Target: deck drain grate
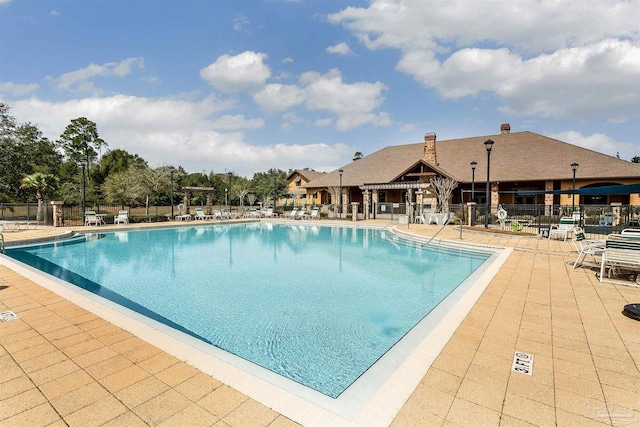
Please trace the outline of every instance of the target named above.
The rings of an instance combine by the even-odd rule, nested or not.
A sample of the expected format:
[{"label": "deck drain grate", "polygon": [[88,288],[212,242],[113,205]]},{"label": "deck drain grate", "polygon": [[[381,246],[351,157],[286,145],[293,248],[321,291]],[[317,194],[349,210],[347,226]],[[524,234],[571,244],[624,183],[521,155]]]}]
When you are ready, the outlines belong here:
[{"label": "deck drain grate", "polygon": [[6,322],[12,320],[18,319],[18,317],[14,312],[10,311],[6,311],[4,312],[0,312],[0,321],[2,322]]}]

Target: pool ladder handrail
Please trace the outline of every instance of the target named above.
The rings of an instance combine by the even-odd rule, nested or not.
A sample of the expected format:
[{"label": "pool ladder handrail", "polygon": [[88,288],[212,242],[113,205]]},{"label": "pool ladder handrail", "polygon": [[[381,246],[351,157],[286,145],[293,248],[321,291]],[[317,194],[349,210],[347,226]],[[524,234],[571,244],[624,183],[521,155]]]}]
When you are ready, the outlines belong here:
[{"label": "pool ladder handrail", "polygon": [[5,242],[4,237],[2,233],[0,233],[0,253],[5,254]]}]

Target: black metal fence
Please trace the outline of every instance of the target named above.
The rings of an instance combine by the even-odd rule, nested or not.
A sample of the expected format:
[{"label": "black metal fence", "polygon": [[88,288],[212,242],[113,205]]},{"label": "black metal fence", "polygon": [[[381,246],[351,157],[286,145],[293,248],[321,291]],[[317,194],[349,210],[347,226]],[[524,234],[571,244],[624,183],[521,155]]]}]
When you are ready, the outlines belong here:
[{"label": "black metal fence", "polygon": [[[535,234],[540,234],[555,224],[559,224],[562,217],[573,217],[578,225],[592,238],[618,232],[625,228],[640,227],[640,206],[626,205],[581,205],[573,207],[569,205],[535,205],[517,204],[511,205],[503,204],[498,206],[493,205],[488,220],[490,227],[508,231]],[[129,213],[130,222],[160,222],[169,220],[172,216],[180,214],[175,206],[172,212],[171,206],[158,205],[147,208],[143,206],[87,205],[85,210],[92,210],[102,215],[107,224],[112,223],[119,210],[126,209]],[[36,221],[38,213],[38,205],[34,203],[0,203],[0,220],[27,221]],[[406,203],[379,203],[371,207],[370,218],[386,220],[395,220],[400,215],[408,215]],[[64,205],[63,210],[63,226],[83,226],[84,216],[80,205]],[[322,205],[322,210],[328,217],[351,219],[351,205],[341,205]],[[470,222],[468,205],[451,204],[448,209],[466,224]],[[471,223],[477,226],[484,226],[486,205],[478,204],[472,212]],[[45,203],[42,207],[42,224],[52,225],[53,206]],[[237,213],[247,210],[249,206],[233,206],[216,205],[214,209],[221,209]],[[433,212],[432,204],[423,204],[422,212]],[[364,218],[363,205],[358,204],[358,219]],[[282,213],[293,206],[277,206],[277,212]],[[413,204],[414,214],[420,211],[420,207]],[[497,216],[500,208],[505,211],[502,217]]]}]

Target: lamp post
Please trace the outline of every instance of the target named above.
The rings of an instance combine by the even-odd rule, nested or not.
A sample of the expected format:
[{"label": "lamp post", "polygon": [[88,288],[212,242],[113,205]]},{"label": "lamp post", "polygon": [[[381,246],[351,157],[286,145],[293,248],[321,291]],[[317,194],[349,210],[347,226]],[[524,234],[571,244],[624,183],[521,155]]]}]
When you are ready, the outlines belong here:
[{"label": "lamp post", "polygon": [[[579,165],[579,164],[575,162],[571,164],[572,171],[573,171],[572,189],[575,193],[575,191],[576,172]],[[575,209],[575,195],[576,194],[572,193],[572,216]]]},{"label": "lamp post", "polygon": [[[231,184],[232,172],[229,172],[227,173],[228,177],[228,190],[229,196],[228,205],[229,213],[231,213],[231,209],[230,205],[232,196],[231,193]],[[228,191],[226,190],[225,190],[226,192]]]},{"label": "lamp post", "polygon": [[171,212],[171,218],[173,221],[174,217],[174,199],[173,195],[174,185],[174,169],[173,166],[170,170],[170,192]]},{"label": "lamp post", "polygon": [[225,188],[225,205],[229,206],[228,205],[228,188]]},{"label": "lamp post", "polygon": [[343,196],[342,181],[343,169],[340,169],[339,172],[340,181],[339,185],[340,197],[340,217],[342,220],[343,202]]},{"label": "lamp post", "polygon": [[476,161],[472,161],[470,164],[472,170],[472,174],[471,193],[471,201],[473,202],[475,199],[475,170],[477,163]]},{"label": "lamp post", "polygon": [[277,185],[277,176],[274,172],[274,185],[273,202],[273,208],[275,211],[276,203]]},{"label": "lamp post", "polygon": [[489,220],[489,216],[491,212],[490,186],[490,158],[492,147],[495,142],[490,139],[484,142],[487,153],[487,169],[486,192],[486,203],[487,207],[485,215],[484,227],[488,229]]},{"label": "lamp post", "polygon": [[79,162],[81,166],[82,177],[81,175],[82,197],[82,209],[83,217],[86,210],[86,200],[85,179],[85,167],[87,162],[87,158],[80,158]]}]

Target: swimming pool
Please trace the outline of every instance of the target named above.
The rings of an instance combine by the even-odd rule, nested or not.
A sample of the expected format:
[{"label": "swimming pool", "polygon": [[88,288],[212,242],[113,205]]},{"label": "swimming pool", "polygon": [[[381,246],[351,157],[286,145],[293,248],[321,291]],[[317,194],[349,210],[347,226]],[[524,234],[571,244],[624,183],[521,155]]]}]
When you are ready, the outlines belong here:
[{"label": "swimming pool", "polygon": [[253,223],[109,233],[63,242],[8,250],[7,255],[136,311],[329,396],[336,398],[382,356],[489,257],[486,252],[430,247],[403,240],[373,229]]}]

